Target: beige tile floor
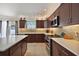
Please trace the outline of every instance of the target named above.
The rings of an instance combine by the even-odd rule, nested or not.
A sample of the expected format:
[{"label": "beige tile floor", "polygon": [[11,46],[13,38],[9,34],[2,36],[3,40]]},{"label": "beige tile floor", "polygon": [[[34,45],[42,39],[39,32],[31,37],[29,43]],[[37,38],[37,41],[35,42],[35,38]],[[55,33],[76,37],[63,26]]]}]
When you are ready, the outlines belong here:
[{"label": "beige tile floor", "polygon": [[45,43],[27,43],[27,50],[25,54],[25,56],[49,56],[47,50],[46,51],[46,47]]}]

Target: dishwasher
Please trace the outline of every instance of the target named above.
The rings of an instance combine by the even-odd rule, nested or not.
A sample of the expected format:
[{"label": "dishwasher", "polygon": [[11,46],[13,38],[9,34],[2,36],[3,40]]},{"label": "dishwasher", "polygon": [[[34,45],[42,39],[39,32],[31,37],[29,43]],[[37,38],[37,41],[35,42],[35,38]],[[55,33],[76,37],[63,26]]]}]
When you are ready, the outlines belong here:
[{"label": "dishwasher", "polygon": [[46,43],[46,49],[49,55],[51,56],[52,54],[52,39],[46,35],[45,37]]}]

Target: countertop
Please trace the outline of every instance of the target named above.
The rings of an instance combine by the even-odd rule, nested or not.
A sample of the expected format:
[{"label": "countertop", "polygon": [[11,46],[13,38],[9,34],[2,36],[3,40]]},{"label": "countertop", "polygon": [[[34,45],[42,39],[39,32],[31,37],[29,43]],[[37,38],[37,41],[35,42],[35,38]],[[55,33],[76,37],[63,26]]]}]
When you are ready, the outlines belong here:
[{"label": "countertop", "polygon": [[50,38],[53,40],[68,50],[74,54],[78,56],[79,56],[79,41],[78,41],[74,39],[70,39],[70,40],[62,38]]},{"label": "countertop", "polygon": [[54,35],[51,33],[43,33],[46,35]]},{"label": "countertop", "polygon": [[44,34],[46,32],[20,32],[17,34]]},{"label": "countertop", "polygon": [[17,43],[22,40],[29,35],[11,35],[9,36],[4,38],[0,37],[0,52],[6,51],[6,50]]}]

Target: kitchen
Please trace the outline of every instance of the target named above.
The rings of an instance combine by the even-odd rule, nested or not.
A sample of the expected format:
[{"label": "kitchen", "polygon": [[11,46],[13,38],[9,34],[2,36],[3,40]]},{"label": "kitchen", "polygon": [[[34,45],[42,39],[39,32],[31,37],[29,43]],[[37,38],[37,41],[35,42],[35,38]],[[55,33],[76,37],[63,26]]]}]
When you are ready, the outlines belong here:
[{"label": "kitchen", "polygon": [[[79,19],[78,21],[79,17],[79,3],[28,3],[30,4],[24,3],[13,3],[15,4],[9,3],[5,3],[1,4],[0,2],[0,7],[3,7],[0,12],[1,13],[0,22],[0,55],[3,56],[77,56],[79,55],[79,51],[78,47],[79,49],[78,43],[79,45]],[[15,13],[17,14],[14,14]]]}]

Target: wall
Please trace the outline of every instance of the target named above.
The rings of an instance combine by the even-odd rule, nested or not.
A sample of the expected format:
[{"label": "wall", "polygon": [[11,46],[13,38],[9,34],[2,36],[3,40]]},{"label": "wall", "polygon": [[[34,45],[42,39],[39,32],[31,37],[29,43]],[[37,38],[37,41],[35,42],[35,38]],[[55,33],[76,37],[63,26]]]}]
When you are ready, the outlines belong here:
[{"label": "wall", "polygon": [[65,32],[65,33],[70,35],[73,36],[74,39],[77,39],[76,34],[77,31],[79,34],[79,24],[75,25],[65,26],[61,28],[53,28],[53,34],[59,34],[60,36],[61,32]]},{"label": "wall", "polygon": [[73,36],[75,38],[73,39],[77,39],[76,34],[77,31],[79,34],[79,23],[78,25],[74,25],[68,26],[63,27],[64,32]]}]

